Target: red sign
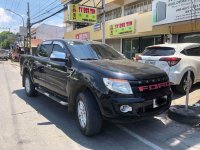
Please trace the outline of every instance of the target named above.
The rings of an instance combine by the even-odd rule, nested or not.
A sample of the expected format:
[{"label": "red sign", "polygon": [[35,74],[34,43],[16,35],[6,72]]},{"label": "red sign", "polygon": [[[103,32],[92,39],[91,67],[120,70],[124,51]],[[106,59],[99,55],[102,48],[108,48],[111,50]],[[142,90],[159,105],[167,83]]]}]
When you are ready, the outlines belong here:
[{"label": "red sign", "polygon": [[89,38],[89,34],[90,36],[89,32],[86,32],[82,33],[76,34],[76,39],[84,40],[88,40]]}]

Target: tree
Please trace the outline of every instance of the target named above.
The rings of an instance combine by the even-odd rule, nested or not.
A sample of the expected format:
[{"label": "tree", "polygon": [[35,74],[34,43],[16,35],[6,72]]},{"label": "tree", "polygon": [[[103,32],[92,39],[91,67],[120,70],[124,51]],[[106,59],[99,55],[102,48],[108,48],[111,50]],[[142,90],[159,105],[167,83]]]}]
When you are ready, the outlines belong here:
[{"label": "tree", "polygon": [[10,45],[11,45],[12,43],[13,45],[16,40],[16,34],[12,33],[13,32],[3,31],[5,32],[1,32],[0,35],[0,48],[5,49],[10,49]]}]

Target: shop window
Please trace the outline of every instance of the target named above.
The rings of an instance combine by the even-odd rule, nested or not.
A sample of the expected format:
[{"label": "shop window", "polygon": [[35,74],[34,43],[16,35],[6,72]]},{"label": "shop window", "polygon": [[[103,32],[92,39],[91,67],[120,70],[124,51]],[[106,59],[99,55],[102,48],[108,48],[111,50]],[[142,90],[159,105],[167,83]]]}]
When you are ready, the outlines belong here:
[{"label": "shop window", "polygon": [[139,53],[139,38],[134,38],[136,39],[128,40],[123,40],[123,54],[129,59],[133,59],[131,58],[135,57],[135,54]]},{"label": "shop window", "polygon": [[200,39],[200,33],[194,33],[192,34],[183,34],[179,35],[179,43],[199,43]]},{"label": "shop window", "polygon": [[131,57],[131,40],[124,40],[123,43],[123,53],[126,57],[130,59]]},{"label": "shop window", "polygon": [[155,46],[157,44],[162,44],[162,36],[157,36],[159,37],[155,37],[155,44],[154,42]]},{"label": "shop window", "polygon": [[[112,10],[108,12],[106,12],[106,14],[105,17],[106,15],[105,19],[106,21],[114,19],[121,17],[121,13],[122,13],[121,7],[118,8],[113,10]],[[101,14],[101,16],[102,16],[102,15]]]},{"label": "shop window", "polygon": [[137,3],[127,4],[124,8],[124,13],[125,17],[127,15],[133,14],[139,12],[145,12],[150,11],[152,10],[151,6],[152,8],[152,0],[145,0],[145,1]]},{"label": "shop window", "polygon": [[134,58],[136,54],[141,53],[145,50],[145,48],[152,45],[160,44],[164,43],[161,41],[163,40],[162,36],[153,36],[149,37],[144,37],[129,39],[124,39],[123,42],[123,53],[127,58],[132,59],[133,56]]},{"label": "shop window", "polygon": [[119,9],[115,9],[112,11],[113,15],[113,19],[121,17],[121,12],[122,14],[121,9],[122,8],[117,8]]},{"label": "shop window", "polygon": [[140,40],[141,45],[140,50],[143,51],[144,51],[144,49],[148,46],[154,45],[154,37],[145,37],[141,38],[141,42]]}]

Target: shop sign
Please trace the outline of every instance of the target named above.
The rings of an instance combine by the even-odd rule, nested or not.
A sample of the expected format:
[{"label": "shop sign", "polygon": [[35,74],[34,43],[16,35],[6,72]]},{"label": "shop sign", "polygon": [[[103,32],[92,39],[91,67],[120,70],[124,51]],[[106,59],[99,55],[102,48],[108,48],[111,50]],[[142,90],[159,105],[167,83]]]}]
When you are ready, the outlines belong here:
[{"label": "shop sign", "polygon": [[19,34],[23,36],[26,36],[27,34],[27,27],[23,27],[21,25],[19,29],[20,33]]},{"label": "shop sign", "polygon": [[189,20],[196,19],[200,18],[200,0],[154,0],[152,4],[152,9],[153,15],[152,19],[153,21],[153,25],[160,25],[164,24],[175,23]]},{"label": "shop sign", "polygon": [[127,22],[117,23],[119,24],[110,25],[109,29],[110,31],[110,36],[115,36],[124,34],[128,33],[132,33],[136,31],[135,30],[134,21],[125,21]]},{"label": "shop sign", "polygon": [[78,22],[89,22],[92,23],[90,22],[94,23],[97,22],[97,12],[96,8],[91,7],[87,7],[76,4],[69,4],[68,7],[68,18],[69,20],[67,21]]},{"label": "shop sign", "polygon": [[93,26],[93,30],[96,31],[102,30],[101,29],[101,23],[95,23]]},{"label": "shop sign", "polygon": [[86,32],[82,33],[76,34],[76,39],[85,40],[91,39],[90,38],[90,33],[89,32]]}]

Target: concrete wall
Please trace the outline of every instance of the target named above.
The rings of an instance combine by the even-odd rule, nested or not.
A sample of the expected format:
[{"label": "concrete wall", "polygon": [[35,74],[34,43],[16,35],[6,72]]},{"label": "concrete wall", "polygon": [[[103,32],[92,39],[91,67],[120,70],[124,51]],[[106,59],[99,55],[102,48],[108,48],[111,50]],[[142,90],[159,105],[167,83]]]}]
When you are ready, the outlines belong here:
[{"label": "concrete wall", "polygon": [[41,24],[38,28],[37,26],[36,33],[36,38],[39,39],[45,40],[59,38],[57,39],[64,38],[64,27],[53,26],[51,25],[42,24],[42,26]]}]

